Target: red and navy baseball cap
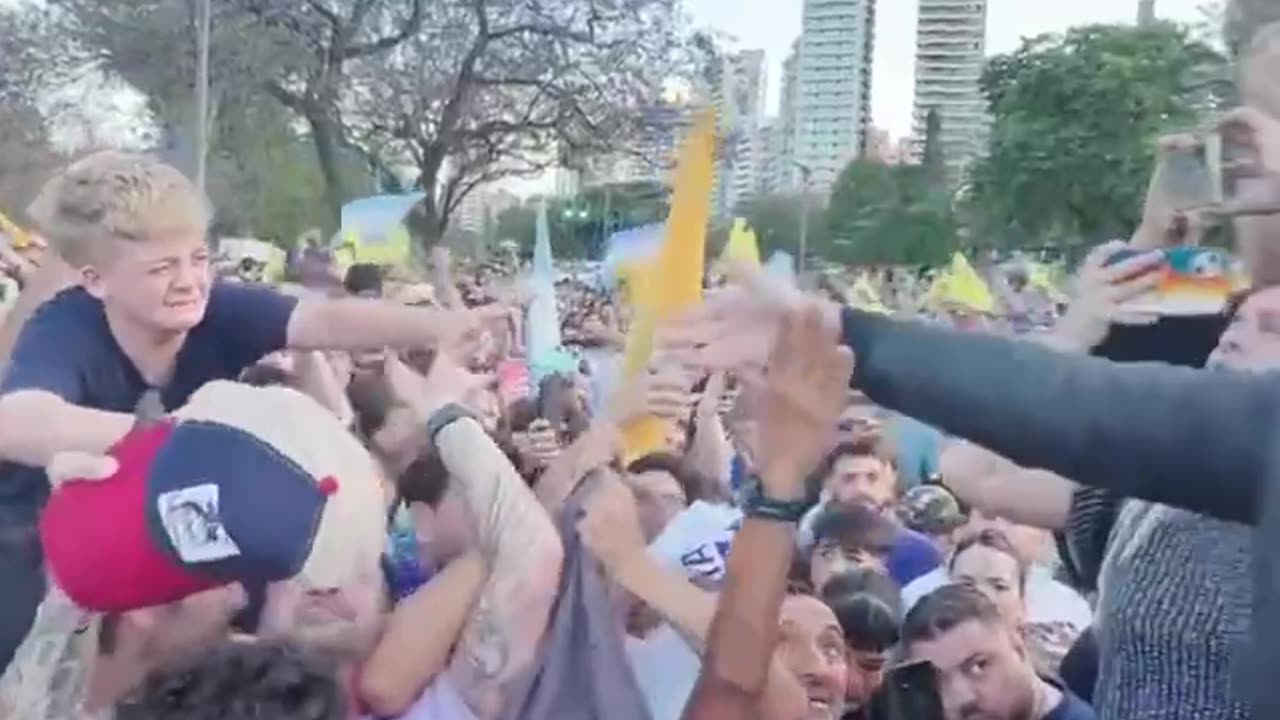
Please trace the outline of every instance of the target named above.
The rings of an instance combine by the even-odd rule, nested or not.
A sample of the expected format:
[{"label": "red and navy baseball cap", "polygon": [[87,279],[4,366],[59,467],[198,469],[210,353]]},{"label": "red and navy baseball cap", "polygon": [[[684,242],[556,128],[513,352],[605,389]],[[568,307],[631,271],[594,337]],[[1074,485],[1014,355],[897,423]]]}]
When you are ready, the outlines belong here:
[{"label": "red and navy baseball cap", "polygon": [[185,407],[159,422],[131,432],[108,453],[118,461],[118,472],[104,480],[65,480],[56,486],[40,519],[40,532],[50,576],[76,604],[90,611],[117,612],[172,602],[200,591],[236,581],[253,587],[301,576],[310,588],[340,587],[367,565],[376,569],[386,536],[386,494],[379,465],[334,415],[307,396],[285,387],[257,388],[230,382],[215,382],[199,390]]}]

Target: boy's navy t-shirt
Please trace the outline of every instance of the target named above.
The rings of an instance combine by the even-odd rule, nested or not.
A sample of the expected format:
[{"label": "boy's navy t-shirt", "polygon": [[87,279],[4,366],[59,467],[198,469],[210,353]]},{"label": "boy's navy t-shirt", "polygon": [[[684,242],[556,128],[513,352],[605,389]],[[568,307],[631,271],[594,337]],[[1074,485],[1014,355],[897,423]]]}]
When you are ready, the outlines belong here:
[{"label": "boy's navy t-shirt", "polygon": [[[0,382],[0,395],[22,390],[39,390],[53,393],[70,403],[99,410],[133,413],[148,385],[116,342],[108,327],[102,303],[78,286],[62,292],[36,310],[19,335],[8,368]],[[171,382],[160,390],[166,412],[181,407],[195,390],[213,380],[238,378],[241,371],[266,355],[286,347],[288,321],[298,300],[262,286],[216,282],[211,288],[204,319],[190,331],[178,355]],[[0,464],[0,525],[33,522],[50,489],[43,469],[6,462]]]}]

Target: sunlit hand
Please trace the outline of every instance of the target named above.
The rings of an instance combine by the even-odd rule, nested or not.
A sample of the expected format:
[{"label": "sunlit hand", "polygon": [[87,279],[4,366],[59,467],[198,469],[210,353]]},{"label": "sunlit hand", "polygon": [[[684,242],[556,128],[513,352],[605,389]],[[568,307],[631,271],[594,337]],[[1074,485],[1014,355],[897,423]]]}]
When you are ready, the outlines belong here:
[{"label": "sunlit hand", "polygon": [[76,452],[63,452],[55,455],[45,470],[51,484],[55,487],[65,482],[100,481],[113,477],[119,469],[118,461],[110,456]]},{"label": "sunlit hand", "polygon": [[688,419],[694,398],[690,392],[692,378],[684,369],[667,366],[654,373],[644,373],[625,382],[611,401],[608,412],[614,422],[622,426],[641,417],[650,415],[671,421]]},{"label": "sunlit hand", "polygon": [[1095,248],[1083,263],[1077,280],[1076,295],[1067,312],[1059,321],[1052,336],[1051,343],[1063,349],[1086,353],[1098,346],[1106,337],[1112,324],[1149,324],[1158,319],[1154,314],[1136,313],[1125,309],[1124,305],[1157,287],[1160,276],[1158,270],[1165,261],[1160,251],[1145,252],[1107,266],[1107,261],[1117,253],[1130,247],[1122,241],[1113,241]]},{"label": "sunlit hand", "polygon": [[0,239],[0,274],[8,275],[24,286],[31,281],[36,272],[51,255],[47,251],[47,246],[42,238],[33,234],[30,238],[31,244],[20,250]]},{"label": "sunlit hand", "polygon": [[765,489],[774,497],[781,499],[801,499],[805,493],[805,480],[829,449],[831,432],[845,408],[854,362],[852,352],[847,347],[831,342],[818,308],[810,305],[785,315],[780,333],[769,356],[758,408],[759,436],[759,464]]},{"label": "sunlit hand", "polygon": [[428,421],[435,412],[449,404],[462,404],[469,393],[484,382],[484,378],[467,371],[446,354],[440,354],[433,363],[430,373],[426,378],[406,366],[394,353],[388,353],[384,366],[384,375],[393,393],[423,421]]},{"label": "sunlit hand", "polygon": [[[733,370],[756,371],[765,363],[788,313],[807,305],[811,301],[796,288],[761,269],[749,269],[737,264],[733,274],[734,282],[711,296],[696,308],[662,329],[658,351],[682,363],[712,370]],[[834,303],[822,302],[818,304],[824,336],[831,345],[840,342],[839,309]]]},{"label": "sunlit hand", "polygon": [[1219,122],[1219,128],[1228,157],[1224,161],[1224,174],[1232,179],[1235,190],[1233,196],[1226,199],[1225,212],[1235,215],[1259,215],[1280,213],[1280,122],[1257,109],[1245,106],[1226,113]]},{"label": "sunlit hand", "polygon": [[528,427],[528,444],[527,453],[530,460],[535,467],[543,467],[559,456],[562,450],[558,438],[558,434],[548,421],[544,419],[537,419]]},{"label": "sunlit hand", "polygon": [[600,483],[586,505],[584,517],[578,522],[578,530],[587,549],[615,576],[624,572],[628,565],[646,556],[646,542],[639,518],[636,500],[633,492],[613,476]]},{"label": "sunlit hand", "polygon": [[1203,146],[1203,140],[1194,134],[1180,133],[1162,136],[1157,142],[1157,159],[1146,197],[1141,222],[1129,244],[1133,250],[1152,250],[1174,245],[1198,245],[1203,234],[1205,223],[1204,212],[1209,199],[1205,197],[1177,196],[1183,184],[1170,175],[1182,171],[1170,161],[1175,154],[1198,150]]}]

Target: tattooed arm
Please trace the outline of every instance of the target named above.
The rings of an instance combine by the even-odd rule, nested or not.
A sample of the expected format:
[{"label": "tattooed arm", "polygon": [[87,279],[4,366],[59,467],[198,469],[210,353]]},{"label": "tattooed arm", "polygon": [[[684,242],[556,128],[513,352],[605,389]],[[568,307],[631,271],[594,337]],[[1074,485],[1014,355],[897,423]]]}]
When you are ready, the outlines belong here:
[{"label": "tattooed arm", "polygon": [[88,717],[84,709],[96,654],[99,617],[85,612],[74,605],[69,598],[54,585],[40,605],[32,627],[0,680],[0,717],[33,720],[70,720]]},{"label": "tattooed arm", "polygon": [[484,555],[490,571],[478,601],[466,623],[448,670],[450,679],[479,720],[492,720],[502,711],[507,684],[527,670],[537,653],[558,588],[564,550],[550,517],[503,454],[474,419],[463,417],[440,429],[433,438],[442,461],[451,476],[452,492],[458,492],[475,522],[479,551]]}]

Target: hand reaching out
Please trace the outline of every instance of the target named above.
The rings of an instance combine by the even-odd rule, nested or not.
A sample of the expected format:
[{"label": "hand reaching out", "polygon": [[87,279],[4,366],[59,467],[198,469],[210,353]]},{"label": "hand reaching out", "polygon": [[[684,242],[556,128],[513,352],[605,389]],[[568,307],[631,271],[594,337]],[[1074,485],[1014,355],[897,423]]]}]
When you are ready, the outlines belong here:
[{"label": "hand reaching out", "polygon": [[119,463],[114,457],[78,452],[65,452],[54,455],[45,471],[54,488],[65,482],[100,481],[113,477],[119,470]]},{"label": "hand reaching out", "polygon": [[36,236],[31,236],[32,244],[25,249],[20,251],[5,241],[0,241],[0,274],[7,275],[13,278],[21,285],[25,286],[43,263],[42,262],[48,255],[46,246],[43,240]]},{"label": "hand reaching out", "polygon": [[818,464],[829,448],[831,433],[845,407],[855,358],[847,347],[831,341],[818,308],[811,306],[788,313],[783,321],[780,334],[769,357],[759,404],[759,463],[765,488],[771,496],[780,499],[801,499],[805,495],[805,478]]},{"label": "hand reaching out", "polygon": [[652,415],[664,420],[675,421],[688,419],[695,399],[689,390],[693,384],[691,375],[682,369],[667,367],[655,373],[646,373],[628,381],[620,388],[610,407],[609,413],[617,424],[623,425],[644,416]]},{"label": "hand reaching out", "polygon": [[[758,371],[765,363],[788,313],[808,305],[811,301],[793,286],[761,269],[751,269],[735,266],[733,273],[735,282],[711,296],[700,305],[662,330],[658,342],[662,354],[684,364],[711,370]],[[822,302],[819,306],[820,329],[831,342],[837,342],[840,334],[839,309],[834,303]]]},{"label": "hand reaching out", "polygon": [[428,376],[424,377],[406,366],[394,353],[388,353],[384,366],[384,375],[393,392],[401,402],[413,409],[420,419],[425,422],[438,410],[449,404],[462,404],[470,391],[483,383],[485,379],[466,370],[446,354],[437,355]]},{"label": "hand reaching out", "polygon": [[538,419],[531,424],[528,429],[528,443],[527,454],[535,466],[544,467],[561,454],[562,449],[559,442],[558,434],[548,421],[544,419]]},{"label": "hand reaching out", "polygon": [[587,549],[615,576],[625,571],[626,567],[637,559],[645,557],[646,544],[639,518],[636,500],[633,492],[612,475],[600,484],[586,505],[584,518],[578,522],[578,530]]}]

